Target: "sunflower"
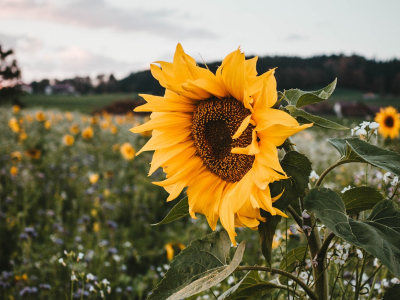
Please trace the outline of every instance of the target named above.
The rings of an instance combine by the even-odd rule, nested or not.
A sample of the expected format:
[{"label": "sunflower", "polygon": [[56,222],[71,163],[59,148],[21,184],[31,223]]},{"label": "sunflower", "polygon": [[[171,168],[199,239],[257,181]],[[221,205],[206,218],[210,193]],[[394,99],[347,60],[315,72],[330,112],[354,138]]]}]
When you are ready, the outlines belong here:
[{"label": "sunflower", "polygon": [[63,141],[64,145],[68,146],[72,146],[74,144],[75,140],[74,136],[67,134],[65,136],[64,134]]},{"label": "sunflower", "polygon": [[41,150],[34,148],[30,148],[32,149],[27,150],[24,152],[25,156],[26,156],[33,159],[40,159],[41,155]]},{"label": "sunflower", "polygon": [[195,60],[183,51],[182,46],[178,44],[175,53],[173,63],[159,61],[150,66],[152,74],[166,90],[164,97],[149,95],[141,95],[148,103],[136,108],[135,112],[152,112],[150,120],[146,124],[130,129],[135,133],[152,130],[152,137],[139,152],[155,150],[151,164],[149,176],[160,167],[164,169],[167,179],[163,181],[154,183],[165,188],[169,194],[167,201],[175,199],[186,186],[191,218],[196,218],[195,213],[200,213],[205,215],[211,228],[215,231],[218,219],[227,231],[233,244],[236,245],[235,236],[235,227],[248,227],[256,230],[260,221],[266,221],[260,214],[260,208],[274,215],[286,216],[283,212],[272,206],[273,200],[270,193],[269,184],[287,177],[278,160],[277,149],[288,137],[312,125],[308,124],[300,126],[296,120],[287,113],[273,108],[277,100],[276,82],[273,69],[257,77],[256,67],[257,57],[247,60],[239,49],[229,54],[214,74],[207,69],[197,66]]},{"label": "sunflower", "polygon": [[380,124],[379,125],[379,133],[383,135],[385,139],[386,138],[389,137],[393,139],[399,136],[400,122],[400,115],[396,109],[390,106],[386,108],[381,108],[379,113],[376,114],[375,121]]},{"label": "sunflower", "polygon": [[125,160],[132,160],[134,158],[135,154],[135,150],[130,143],[126,142],[127,143],[122,144],[120,148],[121,155],[123,156]]},{"label": "sunflower", "polygon": [[38,111],[35,115],[36,120],[39,122],[44,122],[46,120],[46,116],[45,116],[44,112],[40,111]]},{"label": "sunflower", "polygon": [[93,138],[94,132],[92,128],[93,127],[88,126],[90,127],[86,127],[82,132],[82,137],[85,139],[89,139]]}]

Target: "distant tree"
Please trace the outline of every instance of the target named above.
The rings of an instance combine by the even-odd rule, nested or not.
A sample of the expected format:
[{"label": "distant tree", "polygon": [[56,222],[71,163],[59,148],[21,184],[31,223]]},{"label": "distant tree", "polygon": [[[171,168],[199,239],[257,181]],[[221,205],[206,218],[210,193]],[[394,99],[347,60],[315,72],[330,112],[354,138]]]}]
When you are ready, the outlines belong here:
[{"label": "distant tree", "polygon": [[45,88],[50,85],[50,81],[48,79],[44,79],[40,81],[39,82],[35,81],[32,82],[31,85],[33,92],[34,93],[39,94],[43,94],[45,92]]},{"label": "distant tree", "polygon": [[21,104],[19,98],[22,94],[21,85],[21,72],[15,59],[12,59],[13,55],[13,50],[4,50],[0,44],[0,105],[9,102],[16,104]]}]

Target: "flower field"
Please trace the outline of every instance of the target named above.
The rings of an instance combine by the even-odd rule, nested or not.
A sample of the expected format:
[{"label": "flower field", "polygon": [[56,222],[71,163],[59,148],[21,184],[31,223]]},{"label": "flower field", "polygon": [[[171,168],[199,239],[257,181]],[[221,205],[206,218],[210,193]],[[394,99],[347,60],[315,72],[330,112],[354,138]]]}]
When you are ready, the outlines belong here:
[{"label": "flower field", "polygon": [[[171,260],[194,239],[212,232],[204,216],[198,215],[197,221],[188,216],[165,226],[151,226],[164,218],[177,201],[166,203],[168,192],[150,182],[163,180],[164,176],[159,168],[149,180],[147,176],[152,153],[145,152],[136,158],[135,154],[149,139],[149,133],[134,134],[128,131],[133,127],[143,123],[146,118],[133,115],[115,116],[105,114],[94,116],[51,110],[40,111],[34,109],[24,110],[5,108],[0,109],[1,136],[0,157],[0,299],[145,299],[164,275]],[[327,130],[313,129],[298,134],[293,138],[299,152],[313,158],[313,171],[310,181],[315,181],[320,173],[339,158],[338,152],[325,141]],[[366,169],[361,165],[340,167],[329,175],[324,185],[339,193],[349,186],[361,186],[367,170],[369,182],[380,188],[384,186],[383,170],[375,168]],[[273,265],[279,265],[285,251],[305,244],[304,238],[295,227],[293,219],[288,219],[280,224],[274,239]],[[238,241],[247,240],[247,245],[243,261],[248,265],[264,264],[259,245],[258,233],[249,229],[237,228]],[[241,278],[231,276],[212,290],[196,296],[205,299],[219,295]],[[337,241],[336,250],[329,254],[334,267],[340,267],[348,250],[347,246]],[[375,293],[395,283],[386,270],[377,280]],[[343,132],[333,132],[336,136],[349,137],[351,131]],[[312,274],[300,273],[299,277],[307,282]],[[396,143],[384,145],[398,151]],[[388,183],[388,193],[394,187]],[[348,123],[348,127],[357,125]]]}]

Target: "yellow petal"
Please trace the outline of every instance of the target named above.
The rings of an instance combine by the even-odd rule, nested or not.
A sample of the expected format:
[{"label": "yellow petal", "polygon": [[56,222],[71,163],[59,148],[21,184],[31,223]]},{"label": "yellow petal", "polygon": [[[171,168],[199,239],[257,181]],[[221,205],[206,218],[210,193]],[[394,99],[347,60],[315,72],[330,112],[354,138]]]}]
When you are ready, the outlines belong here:
[{"label": "yellow petal", "polygon": [[275,210],[276,214],[282,216],[286,218],[289,218],[287,215],[277,208],[274,207],[273,209]]},{"label": "yellow petal", "polygon": [[298,132],[307,128],[311,127],[313,124],[306,124],[299,126],[294,126],[292,127],[279,124],[277,124],[269,127],[265,130],[260,132],[258,132],[258,136],[260,137],[261,141],[265,139],[272,143],[276,146],[278,146],[282,145],[285,140],[289,137]]},{"label": "yellow petal", "polygon": [[180,128],[190,127],[192,122],[192,114],[187,114],[180,113],[176,114],[162,114],[162,115],[152,119],[146,123],[142,125],[130,129],[131,132],[138,133],[155,129],[162,131],[176,130],[177,127]]},{"label": "yellow petal", "polygon": [[248,126],[249,123],[252,115],[247,116],[245,119],[244,119],[236,132],[232,137],[232,139],[237,139],[243,132]]},{"label": "yellow petal", "polygon": [[299,126],[299,123],[291,116],[287,113],[283,111],[275,109],[264,109],[266,110],[258,111],[256,110],[253,115],[253,119],[255,120],[257,125],[256,128],[257,131],[262,131],[273,125],[278,124],[280,124],[288,126]]},{"label": "yellow petal", "polygon": [[155,112],[193,112],[196,108],[196,106],[192,104],[185,102],[178,101],[166,98],[161,98],[161,100],[158,100],[152,101],[146,104],[139,106],[134,109],[135,112],[146,112],[150,111]]},{"label": "yellow petal", "polygon": [[136,155],[139,155],[141,152],[146,151],[156,150],[172,146],[181,142],[182,142],[190,136],[191,132],[191,131],[187,129],[182,129],[184,130],[178,130],[175,132],[163,132],[161,133],[154,130],[153,132],[153,136]]},{"label": "yellow petal", "polygon": [[[270,77],[274,77],[273,75],[275,69],[272,69],[257,77],[250,78],[248,81],[250,86],[249,95],[252,95],[260,91],[264,83],[268,83],[265,85],[269,88],[270,88],[268,85]],[[274,88],[273,83],[272,81],[271,83],[271,89],[273,89]],[[276,84],[275,86],[275,92],[276,90]]]},{"label": "yellow petal", "polygon": [[230,59],[230,60],[225,63],[222,69],[222,78],[227,89],[230,94],[236,99],[242,102],[244,97],[245,79],[245,57],[243,53],[240,53],[239,49],[232,53],[234,53]]},{"label": "yellow petal", "polygon": [[279,161],[277,148],[271,143],[267,141],[269,140],[263,140],[259,142],[259,146],[261,151],[257,154],[256,153],[255,159],[260,163],[270,167],[275,170],[283,174],[286,174],[282,168]]},{"label": "yellow petal", "polygon": [[221,85],[217,79],[200,78],[194,81],[188,80],[187,83],[189,85],[196,86],[194,87],[200,88],[206,92],[220,98],[228,97],[229,95]]},{"label": "yellow petal", "polygon": [[166,162],[172,158],[178,155],[183,151],[189,147],[193,146],[193,142],[189,139],[188,141],[180,143],[177,144],[167,148],[160,149],[155,151],[152,159],[151,166],[149,173],[149,177],[152,174],[161,166]]},{"label": "yellow petal", "polygon": [[254,58],[246,60],[245,61],[246,77],[255,77],[257,74],[256,65],[258,58],[258,56],[255,56]]}]

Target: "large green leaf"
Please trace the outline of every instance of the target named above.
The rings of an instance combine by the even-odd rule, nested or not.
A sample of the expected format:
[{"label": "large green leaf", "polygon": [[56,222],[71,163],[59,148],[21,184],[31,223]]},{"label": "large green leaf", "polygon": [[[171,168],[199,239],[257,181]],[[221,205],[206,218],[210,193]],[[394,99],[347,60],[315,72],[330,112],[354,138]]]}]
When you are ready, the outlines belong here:
[{"label": "large green leaf", "polygon": [[295,200],[304,193],[304,191],[308,186],[309,180],[309,176],[312,170],[310,161],[305,155],[301,154],[296,151],[288,151],[280,163],[283,169],[286,173],[289,178],[284,180],[277,181],[271,184],[270,183],[271,195],[274,197],[278,195],[284,191],[283,195],[275,202],[274,202],[273,206],[281,210],[285,210],[285,209],[291,202]]},{"label": "large green leaf", "polygon": [[261,298],[261,296],[274,290],[275,289],[286,289],[287,287],[278,283],[276,279],[270,282],[261,280],[258,271],[251,271],[245,275],[245,276],[239,283],[235,285],[218,297],[218,300],[257,300]]},{"label": "large green leaf", "polygon": [[158,223],[151,225],[160,225],[169,223],[186,216],[189,215],[188,197],[187,196],[183,198],[171,209],[171,210],[163,220]]},{"label": "large green leaf", "polygon": [[362,211],[366,210],[371,209],[379,202],[384,199],[383,195],[378,191],[373,188],[369,187],[361,186],[363,187],[356,187],[346,191],[342,196],[343,201],[347,212],[347,214],[356,214]]},{"label": "large green leaf", "polygon": [[384,169],[400,177],[400,155],[397,153],[382,149],[376,146],[370,144],[357,138],[341,139],[336,138],[334,139],[328,139],[328,142],[336,148],[340,153],[343,159],[353,159],[361,162],[365,162],[377,167]]},{"label": "large green leaf", "polygon": [[400,299],[400,284],[397,284],[395,285],[386,291],[382,300],[396,300]]},{"label": "large green leaf", "polygon": [[239,245],[233,258],[229,266],[227,263],[231,243],[227,232],[214,232],[200,239],[195,240],[176,257],[172,262],[169,269],[162,280],[153,292],[148,298],[148,300],[176,300],[186,298],[208,289],[217,284],[233,273],[242,260],[245,245],[244,241]]},{"label": "large green leaf", "polygon": [[285,107],[286,110],[301,123],[314,123],[314,125],[324,128],[330,129],[341,130],[346,130],[350,129],[339,124],[321,117],[313,115],[301,109],[299,109],[292,105],[289,105]]},{"label": "large green leaf", "polygon": [[269,265],[271,266],[272,248],[273,240],[277,226],[283,217],[277,215],[273,216],[268,212],[261,211],[261,215],[266,218],[266,222],[260,222],[258,229],[259,234],[260,238],[261,249],[264,257]]},{"label": "large green leaf", "polygon": [[[279,265],[279,269],[291,273],[296,269],[296,267],[300,265],[307,256],[308,252],[307,253],[308,247],[306,246],[302,246],[291,250],[287,252],[287,256],[286,254]],[[280,275],[279,276],[279,281],[285,285],[287,281],[287,277]]]},{"label": "large green leaf", "polygon": [[298,108],[300,108],[310,104],[317,103],[325,100],[329,98],[335,89],[337,81],[336,78],[333,82],[324,88],[319,90],[310,92],[302,91],[298,89],[292,89],[285,91],[283,95],[284,99],[288,102],[288,104],[296,106]]},{"label": "large green leaf", "polygon": [[396,204],[390,200],[383,200],[374,206],[369,217],[361,221],[353,220],[347,216],[344,204],[339,195],[330,189],[318,187],[319,188],[312,189],[305,199],[304,205],[307,210],[315,213],[324,225],[338,236],[350,243],[365,250],[380,260],[396,277],[400,278],[400,211]]}]

